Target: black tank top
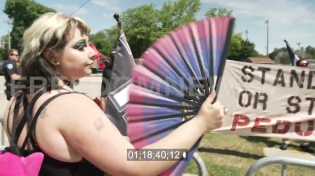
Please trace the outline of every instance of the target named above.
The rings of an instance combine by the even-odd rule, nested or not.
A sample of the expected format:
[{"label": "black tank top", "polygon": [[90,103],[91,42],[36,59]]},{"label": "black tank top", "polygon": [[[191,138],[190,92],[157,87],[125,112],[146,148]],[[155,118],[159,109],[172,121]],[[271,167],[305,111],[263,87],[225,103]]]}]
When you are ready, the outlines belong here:
[{"label": "black tank top", "polygon": [[[28,106],[28,102],[25,95],[17,96],[15,103],[14,110],[12,131],[10,143],[10,147],[8,147],[4,150],[14,153],[19,156],[23,156],[26,157],[35,152],[40,152],[44,154],[44,158],[39,175],[40,176],[106,176],[107,174],[103,172],[95,166],[83,158],[82,161],[73,163],[62,162],[50,157],[40,149],[36,142],[33,136],[35,136],[35,128],[37,120],[42,110],[54,99],[62,95],[73,93],[79,93],[77,92],[63,92],[56,95],[52,97],[47,100],[41,105],[33,118],[32,119],[33,109],[34,105],[38,98],[46,92],[50,90],[50,88],[42,90],[36,94]],[[23,128],[27,122],[29,126],[29,130],[25,140],[21,148],[16,145]],[[24,110],[24,114],[18,125],[17,122],[19,107],[22,98],[23,100]],[[25,148],[29,138],[33,147],[33,151],[25,150]]]}]

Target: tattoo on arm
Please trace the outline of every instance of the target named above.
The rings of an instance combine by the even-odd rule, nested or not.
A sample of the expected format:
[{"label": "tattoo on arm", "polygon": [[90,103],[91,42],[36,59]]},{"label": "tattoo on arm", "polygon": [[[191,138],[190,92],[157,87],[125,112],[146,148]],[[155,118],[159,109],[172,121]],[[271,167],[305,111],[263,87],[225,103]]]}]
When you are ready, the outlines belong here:
[{"label": "tattoo on arm", "polygon": [[47,116],[48,118],[47,109],[44,109],[40,115],[41,118],[45,119]]},{"label": "tattoo on arm", "polygon": [[94,125],[97,131],[99,131],[103,129],[104,128],[104,124],[101,118],[97,118],[94,123]]}]

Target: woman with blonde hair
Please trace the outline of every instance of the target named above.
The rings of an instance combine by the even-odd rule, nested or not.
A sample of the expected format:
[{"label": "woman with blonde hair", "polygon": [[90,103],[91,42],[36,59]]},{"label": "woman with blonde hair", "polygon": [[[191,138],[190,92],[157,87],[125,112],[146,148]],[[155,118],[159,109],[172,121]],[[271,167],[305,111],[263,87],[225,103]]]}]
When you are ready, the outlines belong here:
[{"label": "woman with blonde hair", "polygon": [[[111,175],[156,175],[171,167],[177,161],[127,161],[127,149],[134,149],[134,146],[123,137],[98,106],[88,97],[82,94],[74,92],[67,83],[74,84],[76,80],[90,75],[95,54],[88,44],[89,26],[81,19],[54,13],[48,13],[43,15],[37,20],[24,32],[24,48],[21,58],[21,71],[20,92],[12,98],[5,112],[4,126],[9,139],[13,128],[17,131],[17,145],[23,149],[23,155],[27,156],[35,152],[44,152],[44,160],[39,175],[52,176],[91,175],[101,175],[105,172]],[[196,117],[178,128],[161,140],[145,147],[147,149],[189,149],[205,133],[220,127],[222,123],[223,108],[219,103],[211,104],[216,94],[212,93],[203,104]],[[18,111],[18,124],[12,127],[13,123],[13,114]],[[30,140],[23,144],[25,138],[30,130]],[[24,114],[30,114],[31,118],[27,118]],[[25,113],[25,107],[29,107],[27,113]]]}]

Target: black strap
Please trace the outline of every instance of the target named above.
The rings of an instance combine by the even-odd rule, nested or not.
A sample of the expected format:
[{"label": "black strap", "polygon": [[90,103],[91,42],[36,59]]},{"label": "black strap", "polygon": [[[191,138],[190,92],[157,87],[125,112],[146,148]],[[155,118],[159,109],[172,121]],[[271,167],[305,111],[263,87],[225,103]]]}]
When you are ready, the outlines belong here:
[{"label": "black strap", "polygon": [[[29,113],[28,102],[27,97],[25,94],[23,98],[24,114],[19,124],[15,129],[14,127],[14,131],[16,128],[15,139],[14,141],[17,145],[17,142],[24,127],[28,119]],[[48,88],[47,90],[43,89],[35,95],[31,101],[31,104],[35,104],[35,103],[39,98],[39,97],[45,93],[45,91],[49,91],[52,89]],[[14,110],[16,110],[15,107]]]},{"label": "black strap", "polygon": [[15,101],[14,111],[13,118],[12,133],[10,139],[10,146],[14,146],[12,147],[16,146],[16,144],[14,140],[15,138],[17,124],[18,118],[19,109],[20,109],[21,96],[18,96]]},{"label": "black strap", "polygon": [[[32,137],[32,133],[35,128],[36,123],[39,116],[42,110],[54,99],[62,95],[74,93],[77,93],[85,95],[85,94],[77,92],[66,92],[60,93],[50,98],[43,103],[38,110],[35,115],[33,120],[32,121],[33,108],[35,104],[40,97],[42,95],[48,91],[52,90],[51,89],[50,87],[43,89],[36,94],[31,101],[29,105],[28,102],[26,95],[21,95],[17,96],[15,103],[14,110],[13,118],[12,133],[10,139],[10,147],[5,147],[5,151],[13,153],[19,156],[23,156],[23,155],[28,139],[31,138],[33,144],[34,143],[35,143]],[[17,146],[17,142],[24,127],[27,121],[28,119],[30,124],[29,126],[29,130],[26,136],[21,148]],[[17,125],[19,109],[20,109],[20,105],[22,97],[24,98],[23,100],[24,110],[24,114],[18,126]],[[10,109],[9,112],[10,114]]]},{"label": "black strap", "polygon": [[18,114],[19,116],[20,103],[23,96],[23,100],[24,108],[26,108],[25,103],[27,100],[25,96],[21,95],[20,95],[16,97],[16,101],[15,102],[13,118],[12,133],[10,137],[10,147],[7,147],[5,150],[9,151],[16,154],[16,155],[21,156],[21,154],[19,148],[17,144],[18,139],[24,126],[26,122],[27,121],[23,121],[23,119],[26,119],[26,115],[27,115],[25,112],[22,118],[21,123],[20,123],[17,128]]},{"label": "black strap", "polygon": [[[19,138],[24,127],[28,118],[28,107],[27,109],[28,103],[27,104],[28,101],[26,95],[19,95],[16,97],[15,104],[13,114],[12,135],[11,133],[10,140],[10,146],[5,148],[5,150],[15,154],[19,156],[21,156],[21,151],[17,144],[18,142],[18,138]],[[18,126],[17,125],[18,117],[20,108],[20,103],[23,96],[24,114]],[[36,104],[35,103],[40,96],[45,92],[43,91],[52,90],[49,88],[47,89],[43,89],[38,93],[35,95],[31,102],[32,104]],[[8,120],[10,114],[11,106],[10,107],[8,116]]]},{"label": "black strap", "polygon": [[19,124],[16,129],[15,142],[17,145],[17,142],[24,127],[26,123],[27,116],[27,112],[26,112],[28,104],[28,101],[26,95],[23,96],[23,101],[24,113]]},{"label": "black strap", "polygon": [[[52,97],[47,100],[40,106],[35,115],[29,128],[29,130],[25,139],[22,145],[21,149],[21,153],[23,153],[23,151],[24,151],[29,138],[31,137],[33,130],[35,130],[35,126],[38,118],[43,109],[52,101],[56,98],[60,96],[73,93],[77,93],[82,94],[78,92],[62,92],[64,93],[60,93]],[[34,105],[35,105],[35,103],[30,106],[29,105],[30,110],[32,110]]]},{"label": "black strap", "polygon": [[[28,123],[28,127],[30,127],[32,120],[33,108],[38,99],[45,93],[48,91],[51,91],[51,87],[47,87],[49,88],[44,88],[35,95],[28,106],[27,111],[27,116],[24,120],[26,121],[27,119]],[[33,145],[34,143],[35,145],[35,142],[31,136],[31,141],[33,146],[33,147],[37,147]],[[30,130],[29,128],[28,130]]]}]

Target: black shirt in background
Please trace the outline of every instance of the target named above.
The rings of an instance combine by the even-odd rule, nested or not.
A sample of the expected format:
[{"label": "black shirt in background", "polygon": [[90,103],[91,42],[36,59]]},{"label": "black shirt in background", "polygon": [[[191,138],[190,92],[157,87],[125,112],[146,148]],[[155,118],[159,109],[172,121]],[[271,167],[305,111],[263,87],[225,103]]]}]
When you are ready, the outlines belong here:
[{"label": "black shirt in background", "polygon": [[19,74],[19,73],[16,62],[12,60],[7,60],[3,63],[2,67],[3,73],[7,84],[11,84],[11,76],[9,75],[15,74]]}]

